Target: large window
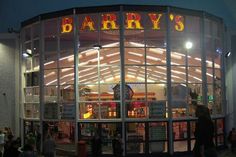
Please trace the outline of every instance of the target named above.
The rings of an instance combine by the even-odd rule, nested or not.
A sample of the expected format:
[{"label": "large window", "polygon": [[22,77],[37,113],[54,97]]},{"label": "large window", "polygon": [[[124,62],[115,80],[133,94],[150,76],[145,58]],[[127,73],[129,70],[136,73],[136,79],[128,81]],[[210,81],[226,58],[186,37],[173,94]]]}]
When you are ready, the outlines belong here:
[{"label": "large window", "polygon": [[[171,12],[167,14],[166,6],[151,10],[146,8],[141,10],[128,7],[123,12],[119,12],[119,8],[113,11],[98,12],[80,9],[74,14],[58,14],[52,15],[53,18],[44,17],[38,19],[44,19],[22,28],[22,75],[22,105],[25,133],[33,130],[36,124],[43,124],[43,138],[51,133],[61,148],[74,145],[77,140],[86,140],[90,152],[91,138],[97,133],[102,137],[102,154],[112,154],[112,144],[111,140],[117,133],[121,134],[126,147],[126,154],[150,154],[170,152],[171,146],[169,142],[173,142],[173,148],[174,152],[190,151],[194,144],[195,114],[196,105],[207,105],[214,116],[222,116],[223,112],[224,88],[222,70],[223,28],[221,20],[207,15],[204,19],[201,12],[194,12],[169,7]],[[216,119],[215,124],[217,129],[215,140],[217,145],[222,145],[224,140],[224,123],[223,119]],[[55,15],[64,15],[59,17]]]}]

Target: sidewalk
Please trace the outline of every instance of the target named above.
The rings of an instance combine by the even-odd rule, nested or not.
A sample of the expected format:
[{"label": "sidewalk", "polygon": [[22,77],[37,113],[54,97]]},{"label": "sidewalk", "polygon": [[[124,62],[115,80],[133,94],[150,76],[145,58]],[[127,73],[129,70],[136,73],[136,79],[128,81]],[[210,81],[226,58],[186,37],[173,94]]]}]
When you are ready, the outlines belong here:
[{"label": "sidewalk", "polygon": [[228,150],[225,150],[221,152],[219,152],[219,157],[236,157],[236,152],[232,153],[231,151],[227,149]]}]

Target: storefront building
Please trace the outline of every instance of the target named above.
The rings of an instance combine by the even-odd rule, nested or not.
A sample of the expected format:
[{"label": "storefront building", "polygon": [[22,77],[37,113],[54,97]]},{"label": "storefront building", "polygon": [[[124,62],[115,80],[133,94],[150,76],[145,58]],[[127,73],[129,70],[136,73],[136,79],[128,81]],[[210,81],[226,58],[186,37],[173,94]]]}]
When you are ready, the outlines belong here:
[{"label": "storefront building", "polygon": [[226,104],[224,78],[224,23],[221,19],[205,12],[165,6],[119,5],[101,7],[77,8],[40,15],[22,23],[21,36],[21,71],[22,75],[21,84],[22,94],[21,113],[23,137],[32,131],[37,130],[42,133],[42,141],[48,133],[52,134],[57,143],[58,150],[69,150],[71,154],[76,153],[77,140],[86,140],[90,154],[91,139],[96,132],[102,137],[102,154],[112,154],[112,139],[117,134],[121,134],[123,141],[124,155],[140,154],[145,155],[149,154],[187,152],[191,151],[194,145],[195,113],[195,105],[208,105],[216,128],[215,137],[216,146],[225,146],[225,108]]}]

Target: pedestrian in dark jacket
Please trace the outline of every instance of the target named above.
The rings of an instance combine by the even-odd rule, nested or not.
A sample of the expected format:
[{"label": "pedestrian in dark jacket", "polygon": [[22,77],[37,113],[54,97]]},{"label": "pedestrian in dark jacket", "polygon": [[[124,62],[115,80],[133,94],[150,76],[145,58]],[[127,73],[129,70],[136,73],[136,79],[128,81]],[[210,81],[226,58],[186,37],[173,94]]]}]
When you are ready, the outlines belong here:
[{"label": "pedestrian in dark jacket", "polygon": [[236,149],[236,132],[235,128],[232,128],[232,129],[229,134],[228,139],[229,143],[230,141],[231,146],[231,150],[233,153]]},{"label": "pedestrian in dark jacket", "polygon": [[207,107],[199,105],[196,110],[196,117],[198,117],[198,119],[196,123],[195,132],[195,137],[196,139],[193,152],[194,152],[194,157],[217,157],[217,155],[215,147],[213,140],[214,134],[214,125],[211,119],[209,110]]},{"label": "pedestrian in dark jacket", "polygon": [[97,157],[101,156],[101,144],[102,142],[100,136],[98,134],[94,134],[96,135],[92,138],[91,145],[92,143],[91,147],[92,145],[92,153],[93,157]]},{"label": "pedestrian in dark jacket", "polygon": [[43,146],[43,153],[44,157],[54,157],[55,156],[55,152],[56,146],[54,139],[49,135],[48,135],[46,140],[44,141]]},{"label": "pedestrian in dark jacket", "polygon": [[118,133],[112,141],[113,153],[115,157],[121,157],[123,152],[122,143],[121,135],[119,134]]},{"label": "pedestrian in dark jacket", "polygon": [[37,157],[37,153],[35,152],[34,151],[32,145],[28,144],[25,144],[23,148],[23,152],[21,153],[19,157]]}]

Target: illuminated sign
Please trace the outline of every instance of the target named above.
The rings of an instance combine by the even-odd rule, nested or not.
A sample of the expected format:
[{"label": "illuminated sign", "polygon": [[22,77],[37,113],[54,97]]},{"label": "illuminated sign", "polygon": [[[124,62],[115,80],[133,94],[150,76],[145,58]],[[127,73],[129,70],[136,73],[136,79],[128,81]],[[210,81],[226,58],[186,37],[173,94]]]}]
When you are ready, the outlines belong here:
[{"label": "illuminated sign", "polygon": [[[148,16],[144,18],[145,14],[140,15],[142,14],[131,12],[127,12],[125,15],[125,24],[124,28],[126,29],[133,30],[137,30],[144,29],[144,27],[143,23],[150,22],[151,28],[151,29],[156,30],[161,30],[161,24],[163,16],[163,14],[161,13],[149,13],[145,16]],[[103,13],[105,14],[101,14],[101,22],[100,29],[103,30],[115,30],[120,28],[119,26],[118,15],[114,13]],[[81,18],[83,19],[79,21],[79,29],[82,30],[94,31],[97,29],[95,25],[97,20],[93,19],[92,16],[85,16]],[[169,14],[169,18],[171,23],[173,23],[173,26],[175,30],[180,32],[184,30],[185,26],[184,25],[184,17],[180,15]],[[62,17],[61,28],[61,33],[68,33],[73,31],[73,18],[71,17],[64,17],[63,19]],[[145,21],[145,20],[149,20],[150,21]]]}]

